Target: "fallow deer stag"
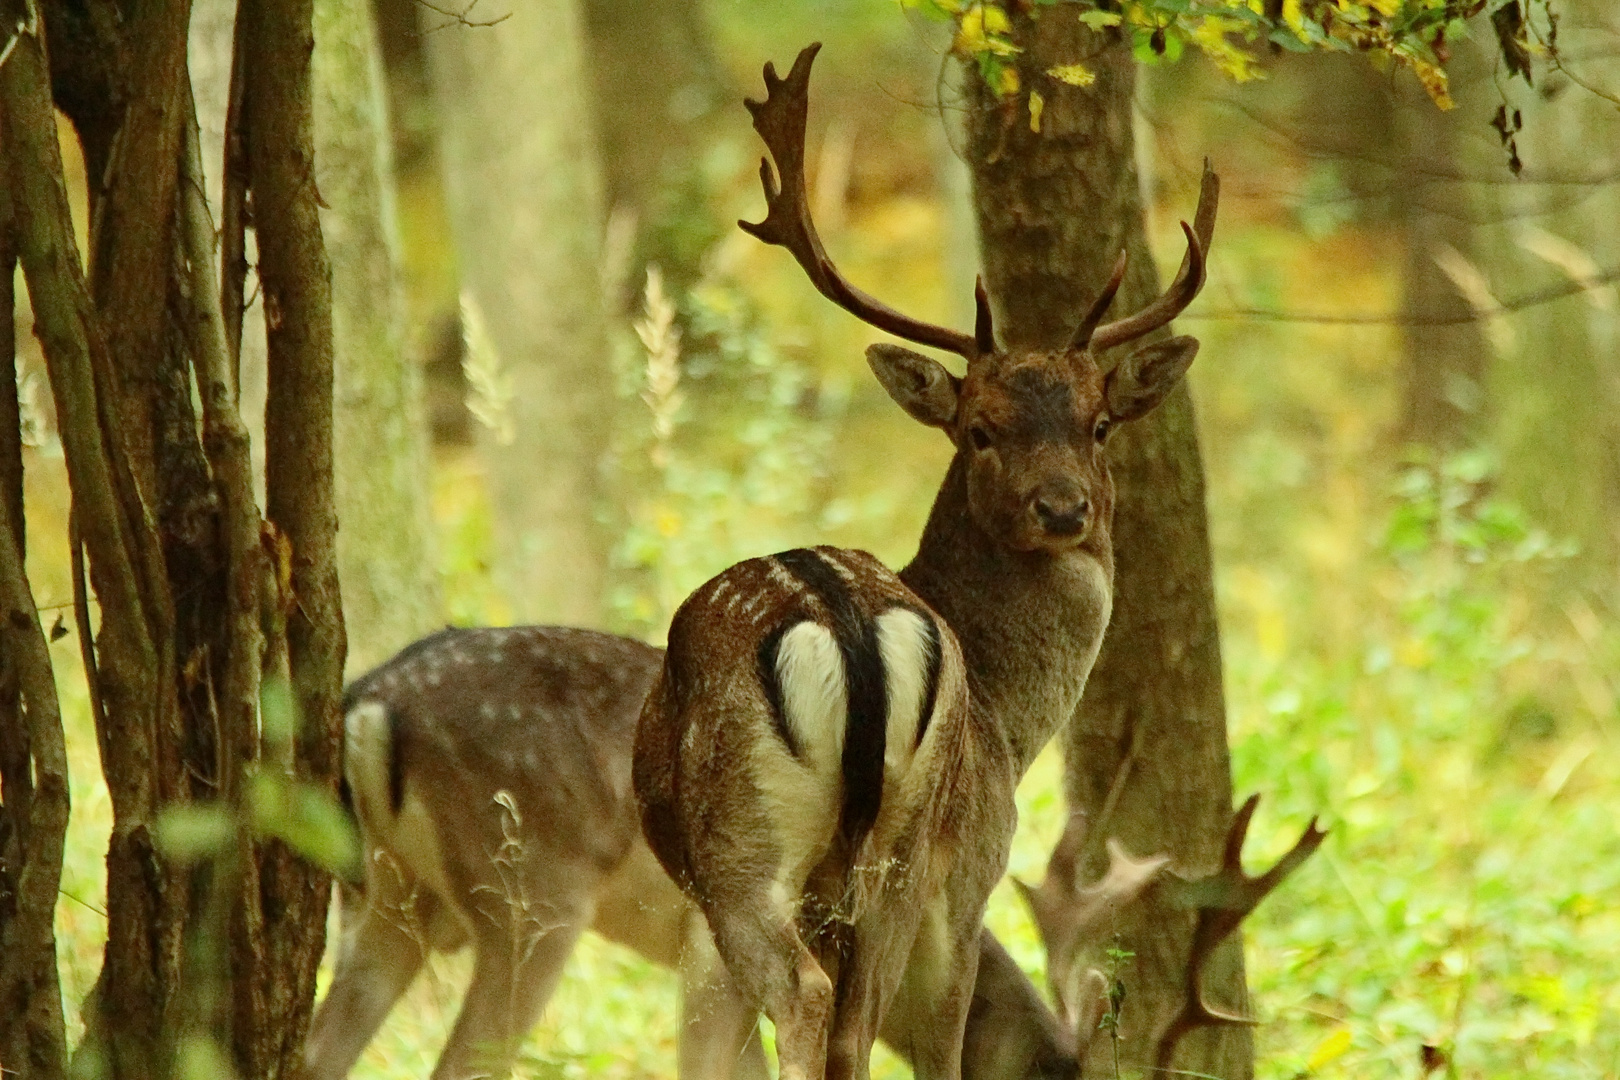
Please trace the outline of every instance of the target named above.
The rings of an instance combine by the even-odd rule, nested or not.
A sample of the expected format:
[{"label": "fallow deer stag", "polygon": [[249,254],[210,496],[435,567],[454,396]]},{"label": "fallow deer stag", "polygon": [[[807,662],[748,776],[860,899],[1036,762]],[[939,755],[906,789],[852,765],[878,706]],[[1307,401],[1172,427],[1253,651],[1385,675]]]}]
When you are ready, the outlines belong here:
[{"label": "fallow deer stag", "polygon": [[[784,80],[765,65],[766,101],[746,103],[776,165],[760,163],[768,215],[743,229],[792,253],[819,292],[861,319],[906,340],[955,352],[968,363],[962,379],[928,357],[885,343],[868,349],[868,362],[891,395],[914,418],[945,430],[957,449],[913,562],[893,581],[859,552],[740,564],[693,595],[677,616],[665,667],[638,727],[635,780],[647,839],[665,867],[703,909],[729,970],[777,1022],[784,1076],[864,1075],[867,1048],[889,1002],[920,1025],[912,1056],[919,1076],[954,1076],[976,951],[959,921],[977,903],[983,875],[1001,864],[1013,824],[1012,786],[1078,702],[1112,608],[1112,486],[1103,447],[1112,425],[1143,417],[1168,394],[1196,355],[1197,341],[1182,336],[1146,345],[1104,374],[1095,354],[1161,329],[1199,293],[1219,185],[1206,167],[1195,228],[1182,223],[1189,250],[1168,293],[1134,316],[1102,322],[1123,277],[1124,256],[1064,347],[1001,350],[981,283],[973,335],[907,318],[845,281],[828,258],[811,221],[805,189],[804,148],[810,71],[819,45],[809,46]],[[885,679],[909,686],[919,678],[918,655],[878,656],[876,620],[902,610],[929,611],[948,670],[957,638],[966,662],[970,701],[935,700],[937,713],[908,714],[883,698]],[[893,957],[915,928],[873,903],[866,881],[916,901],[926,924],[908,958]],[[914,775],[964,798],[961,822],[907,789]],[[885,758],[909,742],[918,756],[898,770]],[[951,735],[952,744],[924,754],[935,735]],[[898,804],[887,823],[878,817],[885,803]]]},{"label": "fallow deer stag", "polygon": [[637,731],[633,777],[645,835],[663,867],[702,910],[727,968],[744,999],[774,1021],[781,1080],[866,1078],[871,1047],[904,975],[913,972],[914,1071],[923,1080],[960,1076],[963,1035],[973,990],[985,902],[1002,873],[1016,817],[1013,753],[992,718],[970,708],[961,653],[951,630],[887,569],[867,553],[817,547],[739,563],[702,586],[676,610],[661,676],[648,697]]},{"label": "fallow deer stag", "polygon": [[[766,1080],[768,1072],[757,1038],[736,1049],[754,1027],[755,1012],[733,993],[701,916],[660,868],[642,838],[629,778],[636,717],[659,670],[661,651],[638,641],[570,627],[448,629],[414,644],[349,686],[345,780],[366,853],[364,885],[344,892],[342,943],[335,977],[315,1016],[305,1058],[310,1080],[337,1080],[346,1075],[431,952],[473,945],[474,974],[452,1033],[434,1072],[436,1079],[502,1075],[554,988],[574,941],[588,928],[682,974],[684,1003],[678,1067],[684,1080]],[[986,931],[961,1067],[966,1080],[1073,1080],[1080,1075],[1075,1031],[1057,1019],[1019,967]],[[912,1018],[892,1009],[882,1036],[903,1055],[918,1041]]]}]

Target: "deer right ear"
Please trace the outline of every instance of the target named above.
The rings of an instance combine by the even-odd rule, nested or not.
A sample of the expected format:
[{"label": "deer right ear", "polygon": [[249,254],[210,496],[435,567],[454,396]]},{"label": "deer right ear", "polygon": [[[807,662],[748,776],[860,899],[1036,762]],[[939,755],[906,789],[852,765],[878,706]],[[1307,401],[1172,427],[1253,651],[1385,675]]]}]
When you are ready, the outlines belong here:
[{"label": "deer right ear", "polygon": [[868,347],[866,354],[869,365],[890,396],[912,417],[925,424],[949,430],[955,421],[961,382],[942,365],[929,357],[902,347],[878,342]]}]

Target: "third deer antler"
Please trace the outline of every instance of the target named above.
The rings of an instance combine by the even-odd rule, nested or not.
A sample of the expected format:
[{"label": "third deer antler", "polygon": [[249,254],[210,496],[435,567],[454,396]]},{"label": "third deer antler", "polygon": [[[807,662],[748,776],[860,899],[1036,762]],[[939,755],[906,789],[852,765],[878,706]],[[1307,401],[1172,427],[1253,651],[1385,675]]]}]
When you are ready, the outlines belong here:
[{"label": "third deer antler", "polygon": [[1189,880],[1174,875],[1176,903],[1197,910],[1198,918],[1186,974],[1184,1006],[1159,1040],[1156,1058],[1157,1069],[1168,1070],[1181,1037],[1200,1027],[1255,1024],[1254,1020],[1207,1005],[1201,987],[1203,966],[1215,949],[1278,884],[1318,848],[1326,835],[1314,816],[1297,843],[1268,870],[1258,876],[1250,876],[1243,871],[1241,856],[1246,833],[1261,796],[1251,795],[1236,814],[1230,826],[1220,868],[1207,876]]}]

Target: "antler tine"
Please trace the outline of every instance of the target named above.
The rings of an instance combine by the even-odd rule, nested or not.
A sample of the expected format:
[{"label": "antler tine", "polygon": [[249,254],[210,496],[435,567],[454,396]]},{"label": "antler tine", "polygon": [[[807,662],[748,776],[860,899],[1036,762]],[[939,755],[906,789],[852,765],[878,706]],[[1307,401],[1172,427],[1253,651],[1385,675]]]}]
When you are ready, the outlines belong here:
[{"label": "antler tine", "polygon": [[765,64],[766,101],[746,100],[755,128],[767,146],[780,174],[780,186],[768,160],[762,157],[760,175],[769,210],[763,222],[738,221],[739,227],[767,244],[782,246],[791,252],[821,294],[869,324],[909,341],[954,352],[972,362],[994,347],[987,302],[979,303],[979,321],[974,336],[916,320],[891,308],[844,280],[825,252],[811,220],[805,186],[804,150],[808,103],[808,84],[813,61],[821,46],[818,41],[801,51],[785,80],[777,75],[773,63]]},{"label": "antler tine", "polygon": [[1098,324],[1112,302],[1122,282],[1128,263],[1128,251],[1122,249],[1110,278],[1082,320],[1070,344],[1070,348],[1077,351],[1086,349]]},{"label": "antler tine", "polygon": [[1215,873],[1192,881],[1180,879],[1183,903],[1197,904],[1198,916],[1185,983],[1185,999],[1181,1010],[1160,1039],[1157,1052],[1157,1068],[1169,1070],[1178,1041],[1194,1029],[1207,1026],[1255,1024],[1255,1020],[1212,1007],[1204,999],[1201,986],[1203,964],[1217,947],[1276,886],[1319,847],[1327,833],[1317,828],[1317,818],[1313,817],[1297,843],[1267,871],[1253,878],[1242,870],[1241,853],[1247,831],[1260,797],[1252,794],[1235,816],[1227,836],[1221,867]]},{"label": "antler tine", "polygon": [[1205,282],[1206,256],[1212,239],[1219,198],[1219,179],[1206,158],[1198,205],[1195,216],[1196,227],[1180,222],[1187,239],[1188,249],[1175,279],[1163,295],[1136,314],[1098,327],[1091,336],[1090,345],[1097,352],[1140,337],[1167,324],[1191,303]]}]

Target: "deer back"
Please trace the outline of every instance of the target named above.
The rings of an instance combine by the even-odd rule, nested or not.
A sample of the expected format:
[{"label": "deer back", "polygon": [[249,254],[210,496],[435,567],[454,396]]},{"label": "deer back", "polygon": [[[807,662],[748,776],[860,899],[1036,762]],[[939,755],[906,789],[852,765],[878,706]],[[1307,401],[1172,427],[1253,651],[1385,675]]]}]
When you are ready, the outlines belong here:
[{"label": "deer back", "polygon": [[447,899],[467,897],[493,874],[491,859],[514,839],[550,864],[577,864],[604,873],[620,863],[635,838],[635,815],[630,787],[630,754],[639,706],[658,671],[660,651],[637,641],[592,631],[558,627],[448,629],[420,641],[352,684],[344,695],[347,733],[345,787],[371,847],[383,849]]}]

